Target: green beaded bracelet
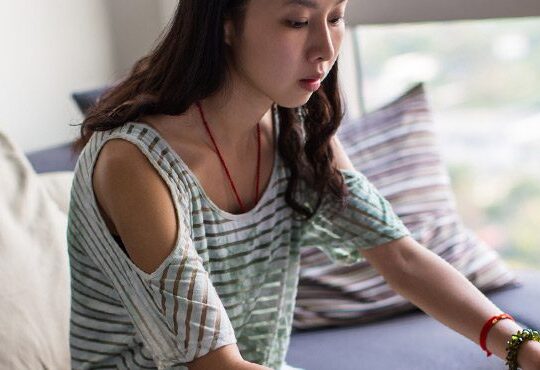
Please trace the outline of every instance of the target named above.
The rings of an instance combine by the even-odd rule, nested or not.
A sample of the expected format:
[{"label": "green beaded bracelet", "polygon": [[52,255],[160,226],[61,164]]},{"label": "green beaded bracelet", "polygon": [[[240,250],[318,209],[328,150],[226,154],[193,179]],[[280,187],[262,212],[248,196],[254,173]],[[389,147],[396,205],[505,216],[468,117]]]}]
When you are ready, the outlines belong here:
[{"label": "green beaded bracelet", "polygon": [[528,340],[534,340],[540,342],[540,334],[538,331],[526,328],[527,329],[520,330],[515,334],[511,338],[507,343],[507,347],[506,348],[507,352],[506,361],[507,359],[506,365],[508,365],[510,370],[518,370],[518,365],[517,358],[520,345],[524,342]]}]

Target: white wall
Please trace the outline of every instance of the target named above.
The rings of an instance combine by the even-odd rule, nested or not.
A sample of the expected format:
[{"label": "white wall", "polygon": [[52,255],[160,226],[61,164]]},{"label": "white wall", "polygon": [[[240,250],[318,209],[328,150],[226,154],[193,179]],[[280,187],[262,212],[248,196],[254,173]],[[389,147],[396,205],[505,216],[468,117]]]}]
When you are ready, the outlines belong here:
[{"label": "white wall", "polygon": [[166,25],[172,17],[175,9],[178,2],[178,0],[159,0],[159,7],[161,19],[163,25]]},{"label": "white wall", "polygon": [[109,78],[113,72],[113,53],[109,26],[106,20],[104,3],[108,0],[95,0],[91,1],[79,0],[18,1],[0,0],[0,44],[2,48],[0,63],[0,129],[6,132],[26,151],[42,148],[71,139],[79,129],[68,125],[77,123],[82,118],[70,98],[70,93],[77,89],[90,88]]},{"label": "white wall", "polygon": [[[0,44],[2,48],[0,62],[0,130],[6,131],[25,152],[32,151],[64,143],[78,136],[80,126],[69,126],[80,124],[82,117],[71,98],[71,92],[96,88],[113,81],[128,71],[134,62],[150,50],[165,23],[161,2],[146,0],[54,0],[42,1],[20,0],[16,1],[0,0]],[[177,2],[169,0],[169,8]]]},{"label": "white wall", "polygon": [[109,0],[106,5],[108,22],[111,32],[111,41],[114,46],[115,76],[118,77],[127,73],[132,66],[134,62],[149,52],[163,29],[163,24],[160,2],[155,0]]}]

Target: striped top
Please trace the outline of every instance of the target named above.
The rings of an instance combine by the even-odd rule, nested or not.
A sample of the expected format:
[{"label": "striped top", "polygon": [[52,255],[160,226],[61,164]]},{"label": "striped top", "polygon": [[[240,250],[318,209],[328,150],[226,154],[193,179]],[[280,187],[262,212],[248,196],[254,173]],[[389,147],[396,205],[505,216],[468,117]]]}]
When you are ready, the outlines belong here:
[{"label": "striped top", "polygon": [[[188,369],[185,364],[224,345],[236,343],[244,360],[279,370],[283,364],[290,338],[299,270],[299,249],[304,246],[317,246],[336,262],[350,264],[363,260],[358,249],[372,247],[410,234],[387,203],[359,171],[341,170],[350,193],[346,211],[333,215],[326,202],[309,222],[296,220],[284,197],[289,173],[275,148],[274,164],[269,184],[254,208],[243,214],[231,214],[217,207],[207,196],[194,174],[158,132],[143,122],[130,122],[113,130],[94,133],[80,155],[75,169],[68,220],[67,235],[72,285],[71,306],[70,345],[73,368],[172,369]],[[132,142],[146,157],[166,183],[171,193],[179,222],[178,238],[172,252],[153,273],[145,273],[132,262],[109,231],[99,212],[92,188],[91,175],[99,151],[107,140],[120,138]],[[274,115],[274,130],[277,139],[279,128]],[[312,197],[306,196],[305,205],[312,206]]]}]

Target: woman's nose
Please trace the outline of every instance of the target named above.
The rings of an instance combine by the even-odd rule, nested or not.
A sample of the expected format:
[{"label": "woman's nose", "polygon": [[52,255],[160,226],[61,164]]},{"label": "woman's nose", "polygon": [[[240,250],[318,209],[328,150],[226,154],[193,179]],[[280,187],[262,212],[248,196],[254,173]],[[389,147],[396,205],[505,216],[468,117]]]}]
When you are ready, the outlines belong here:
[{"label": "woman's nose", "polygon": [[313,32],[312,46],[309,53],[309,57],[310,61],[314,62],[323,60],[324,61],[330,60],[333,58],[335,51],[331,31],[327,25],[321,25]]}]

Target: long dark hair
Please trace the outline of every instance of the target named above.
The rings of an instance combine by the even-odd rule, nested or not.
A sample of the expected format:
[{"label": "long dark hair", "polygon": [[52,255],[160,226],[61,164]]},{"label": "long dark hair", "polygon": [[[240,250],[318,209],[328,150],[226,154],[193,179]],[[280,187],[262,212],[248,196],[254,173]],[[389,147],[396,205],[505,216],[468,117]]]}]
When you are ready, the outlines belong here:
[{"label": "long dark hair", "polygon": [[[224,39],[224,20],[230,17],[238,34],[242,34],[247,0],[180,0],[173,19],[153,50],[134,64],[128,75],[105,92],[93,107],[89,109],[80,129],[81,136],[72,143],[73,152],[81,152],[94,131],[105,131],[119,127],[142,116],[155,114],[178,115],[183,113],[195,102],[211,95],[224,86],[229,66],[227,57],[228,49]],[[285,196],[287,204],[297,213],[309,220],[316,212],[326,196],[332,197],[330,204],[343,205],[347,191],[341,174],[332,167],[333,155],[330,145],[331,138],[337,130],[344,115],[344,109],[338,83],[338,65],[337,60],[320,87],[303,107],[287,108],[273,104],[272,108],[279,118],[280,132],[278,143],[279,154],[291,173]],[[305,205],[295,200],[294,194],[301,191],[310,198]],[[313,191],[308,191],[299,180],[301,179]]]}]

